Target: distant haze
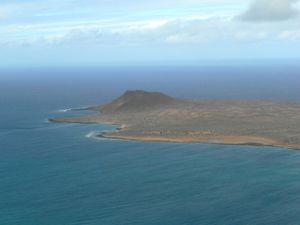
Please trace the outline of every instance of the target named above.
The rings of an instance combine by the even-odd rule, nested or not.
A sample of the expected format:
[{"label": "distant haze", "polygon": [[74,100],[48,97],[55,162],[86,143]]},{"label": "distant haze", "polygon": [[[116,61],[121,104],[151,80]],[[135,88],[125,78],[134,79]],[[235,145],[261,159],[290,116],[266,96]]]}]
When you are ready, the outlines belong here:
[{"label": "distant haze", "polygon": [[[165,66],[155,67],[113,67],[91,68],[70,68],[44,69],[0,70],[0,89],[4,94],[0,99],[0,104],[9,107],[19,107],[23,105],[29,107],[30,102],[35,103],[39,102],[43,105],[45,102],[49,106],[61,108],[75,107],[91,105],[96,105],[108,102],[117,97],[127,90],[137,90],[141,89],[151,91],[159,91],[178,98],[203,98],[266,99],[296,101],[300,102],[299,89],[300,78],[299,74],[300,68],[297,64],[274,64],[264,65],[239,65],[184,66],[169,67]],[[20,105],[11,105],[12,99],[17,100]]]}]

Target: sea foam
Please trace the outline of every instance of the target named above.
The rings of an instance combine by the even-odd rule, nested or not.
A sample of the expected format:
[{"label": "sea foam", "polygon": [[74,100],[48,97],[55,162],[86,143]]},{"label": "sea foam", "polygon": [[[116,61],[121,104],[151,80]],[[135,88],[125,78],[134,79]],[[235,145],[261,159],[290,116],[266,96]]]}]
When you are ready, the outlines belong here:
[{"label": "sea foam", "polygon": [[99,139],[99,137],[97,136],[99,132],[97,131],[92,131],[85,135],[86,138],[92,138]]},{"label": "sea foam", "polygon": [[69,109],[63,109],[57,110],[60,112],[66,112],[74,110],[71,108],[67,108]]}]

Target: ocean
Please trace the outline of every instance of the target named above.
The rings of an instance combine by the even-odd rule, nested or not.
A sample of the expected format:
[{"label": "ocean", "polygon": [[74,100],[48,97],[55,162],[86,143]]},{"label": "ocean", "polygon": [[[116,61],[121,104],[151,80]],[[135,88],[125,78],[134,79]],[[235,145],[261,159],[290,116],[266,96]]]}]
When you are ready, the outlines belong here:
[{"label": "ocean", "polygon": [[72,112],[65,109],[101,104],[111,100],[129,89],[143,89],[153,91],[161,91],[172,96],[184,98],[269,99],[276,101],[288,101],[300,103],[299,87],[300,81],[300,65],[284,64],[176,66],[138,67],[62,68],[0,69],[0,225],[250,225],[298,225],[300,220],[300,151],[269,147],[176,143],[154,143],[101,139],[94,136],[97,131],[115,129],[110,125],[57,124],[48,122],[46,118],[87,114],[92,112]]}]

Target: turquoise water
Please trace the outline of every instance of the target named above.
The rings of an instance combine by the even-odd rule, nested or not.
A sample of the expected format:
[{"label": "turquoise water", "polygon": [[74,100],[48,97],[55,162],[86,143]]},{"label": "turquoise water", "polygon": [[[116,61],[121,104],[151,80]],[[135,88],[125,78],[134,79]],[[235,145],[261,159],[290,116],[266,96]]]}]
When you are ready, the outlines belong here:
[{"label": "turquoise water", "polygon": [[105,125],[56,124],[47,122],[47,118],[74,114],[74,112],[62,113],[59,109],[82,106],[94,102],[103,102],[110,98],[109,94],[105,95],[78,82],[74,84],[79,89],[63,89],[68,83],[57,84],[56,79],[49,83],[35,79],[19,83],[15,80],[6,80],[1,90],[11,88],[7,94],[1,96],[0,126],[0,225],[7,225],[161,225],[298,225],[300,220],[300,151],[266,147],[236,146],[197,144],[151,143],[97,139],[92,136],[94,131],[113,129],[113,126]]}]

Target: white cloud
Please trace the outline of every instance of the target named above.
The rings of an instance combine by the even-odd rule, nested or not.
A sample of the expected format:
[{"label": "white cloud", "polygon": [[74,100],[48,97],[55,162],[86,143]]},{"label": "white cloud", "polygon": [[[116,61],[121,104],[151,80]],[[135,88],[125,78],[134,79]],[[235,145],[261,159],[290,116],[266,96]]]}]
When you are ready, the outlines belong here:
[{"label": "white cloud", "polygon": [[[205,11],[198,14],[160,17],[132,19],[114,18],[88,18],[79,20],[53,21],[37,21],[34,23],[19,23],[0,26],[0,46],[27,47],[76,46],[89,47],[99,46],[103,47],[128,46],[139,46],[144,47],[158,45],[167,45],[172,46],[176,45],[195,46],[210,44],[214,45],[221,44],[226,45],[229,43],[247,43],[252,42],[275,41],[299,40],[298,35],[295,31],[298,27],[297,20],[292,20],[286,23],[262,23],[258,25],[255,23],[240,23],[234,20],[237,13],[226,11]],[[276,3],[278,0],[271,0]]]},{"label": "white cloud", "polygon": [[105,20],[58,23],[52,23],[24,25],[12,25],[0,28],[1,37],[0,38],[0,44],[9,41],[11,46],[25,45],[21,43],[26,43],[26,46],[35,45],[72,45],[76,44],[87,45],[139,45],[144,44],[167,43],[177,44],[182,43],[198,43],[208,39],[211,34],[211,28],[208,24],[216,20],[225,21],[224,17],[220,18],[213,16],[202,16],[198,18],[194,16],[190,18],[180,19],[162,19],[138,21],[125,21],[125,22]]},{"label": "white cloud", "polygon": [[240,19],[244,21],[262,22],[273,21],[281,21],[290,19],[294,17],[298,14],[298,11],[295,5],[298,1],[299,0],[254,0],[247,10],[242,14],[238,17]]},{"label": "white cloud", "polygon": [[[189,18],[173,19],[162,19],[125,22],[105,20],[72,22],[60,23],[51,23],[22,26],[13,26],[5,28],[3,34],[0,38],[0,44],[12,46],[35,47],[67,46],[97,47],[135,46],[174,45],[197,45],[227,43],[243,43],[269,41],[278,41],[299,40],[298,25],[295,20],[288,24],[259,24],[261,25],[239,23],[232,20],[233,15],[229,14],[225,15],[209,15],[197,17],[193,16]],[[10,42],[6,43],[9,38]]]}]

